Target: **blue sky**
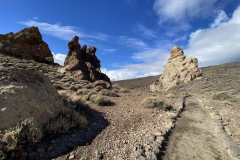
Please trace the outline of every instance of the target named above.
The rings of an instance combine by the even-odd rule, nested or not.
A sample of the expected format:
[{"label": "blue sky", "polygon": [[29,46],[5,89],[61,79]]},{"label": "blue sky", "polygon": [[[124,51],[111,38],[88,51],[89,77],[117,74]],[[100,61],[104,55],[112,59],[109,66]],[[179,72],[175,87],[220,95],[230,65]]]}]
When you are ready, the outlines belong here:
[{"label": "blue sky", "polygon": [[55,62],[62,64],[68,51],[67,43],[77,34],[79,37],[81,46],[85,44],[97,47],[96,54],[101,61],[102,71],[108,75],[113,80],[127,79],[160,74],[170,55],[169,52],[173,46],[178,45],[184,50],[186,56],[192,56],[198,58],[200,67],[219,64],[230,62],[240,61],[240,0],[127,0],[70,0],[66,1],[60,0],[43,0],[39,1],[25,0],[13,0],[2,2],[0,13],[0,34],[5,34],[11,31],[16,32],[24,28],[32,26],[38,26],[45,42],[49,44],[50,49],[54,54]]}]

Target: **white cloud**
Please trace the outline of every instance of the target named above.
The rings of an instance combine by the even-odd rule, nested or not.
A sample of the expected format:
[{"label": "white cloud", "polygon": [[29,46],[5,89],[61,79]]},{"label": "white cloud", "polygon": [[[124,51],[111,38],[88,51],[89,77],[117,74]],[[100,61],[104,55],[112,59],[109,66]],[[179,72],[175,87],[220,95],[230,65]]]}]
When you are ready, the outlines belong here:
[{"label": "white cloud", "polygon": [[[102,73],[103,72],[109,76],[112,81],[136,78],[149,76],[158,75],[162,72],[163,68],[166,63],[169,56],[169,53],[166,53],[163,49],[159,49],[155,48],[157,49],[152,49],[153,52],[158,53],[154,55],[151,57],[155,57],[155,61],[149,62],[146,61],[142,63],[138,64],[129,64],[122,66],[121,65],[121,69],[112,70],[108,70],[104,68],[102,69]],[[134,55],[140,59],[144,59],[144,57],[148,57],[149,52],[146,52],[145,51],[137,53]]]},{"label": "white cloud", "polygon": [[155,0],[153,8],[156,13],[159,17],[159,22],[160,24],[167,21],[171,21],[175,23],[185,23],[189,20],[193,18],[201,16],[205,16],[209,14],[213,9],[212,9],[217,0]]},{"label": "white cloud", "polygon": [[118,49],[110,48],[103,48],[102,50],[105,52],[112,53],[116,52],[117,50]]},{"label": "white cloud", "polygon": [[140,76],[137,72],[126,69],[109,70],[108,70],[104,68],[102,68],[101,71],[107,75],[108,75],[108,76],[111,80],[112,81],[122,80],[126,79],[139,78]]},{"label": "white cloud", "polygon": [[156,61],[156,57],[160,57],[161,55],[166,53],[166,50],[162,49],[158,49],[158,48],[156,49],[151,49],[135,53],[133,55],[131,58],[133,58],[135,60],[146,62],[151,62]]},{"label": "white cloud", "polygon": [[[230,62],[240,61],[240,25],[240,7],[238,7],[234,12],[231,19],[229,19],[226,23],[226,17],[224,21],[221,20],[219,21],[216,20],[219,19],[219,14],[216,18],[213,23],[214,24],[215,22],[214,28],[211,27],[206,29],[197,30],[190,35],[190,38],[187,51],[186,49],[185,51],[186,55],[190,56],[190,55],[195,57],[198,58],[200,67],[201,66],[206,66],[220,64]],[[223,15],[225,14],[223,13],[219,13]]]},{"label": "white cloud", "polygon": [[178,37],[173,40],[173,43],[175,43],[187,40],[187,35],[183,35],[183,36]]},{"label": "white cloud", "polygon": [[61,54],[61,53],[54,54],[54,52],[52,52],[54,58],[54,62],[59,64],[63,66],[64,65],[64,61],[66,56],[65,54]]},{"label": "white cloud", "polygon": [[219,13],[217,17],[215,18],[214,22],[210,25],[212,28],[216,27],[222,23],[225,22],[227,22],[229,18],[228,17],[225,12],[226,11],[221,10],[220,12],[219,10]]},{"label": "white cloud", "polygon": [[137,31],[146,38],[155,38],[156,36],[156,35],[155,31],[154,31],[150,29],[149,29],[143,25],[141,24],[137,24],[135,28],[133,29]]},{"label": "white cloud", "polygon": [[52,24],[44,22],[40,22],[33,20],[28,20],[30,21],[26,21],[18,22],[29,27],[33,26],[37,26],[40,30],[42,33],[56,37],[60,39],[67,40],[69,41],[70,40],[76,35],[80,37],[82,39],[91,39],[100,40],[104,41],[108,39],[108,35],[104,33],[99,32],[92,34],[90,34],[84,33],[78,30],[77,27],[71,26],[65,26],[58,24]]},{"label": "white cloud", "polygon": [[148,49],[148,45],[144,42],[143,41],[138,39],[125,36],[120,36],[119,39],[119,43],[126,46],[140,50],[144,49]]}]

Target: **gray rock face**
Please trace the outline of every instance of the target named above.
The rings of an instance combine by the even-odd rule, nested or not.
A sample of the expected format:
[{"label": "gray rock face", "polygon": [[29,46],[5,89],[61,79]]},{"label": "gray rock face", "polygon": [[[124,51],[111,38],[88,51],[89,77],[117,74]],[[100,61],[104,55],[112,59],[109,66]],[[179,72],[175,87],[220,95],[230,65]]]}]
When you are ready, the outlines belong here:
[{"label": "gray rock face", "polygon": [[38,29],[38,27],[29,27],[31,28],[26,28],[16,33],[15,34],[11,32],[9,33],[4,35],[0,34],[0,54],[5,54],[29,59],[33,59],[37,61],[53,64],[54,62],[53,56],[49,48],[47,43],[45,43],[42,39],[42,37]]},{"label": "gray rock face", "polygon": [[63,105],[63,102],[53,85],[51,83],[48,77],[43,75],[43,74],[36,70],[31,69],[3,68],[2,70],[0,67],[0,102],[1,100],[0,107],[0,132],[16,126],[19,122],[19,124],[24,120],[29,118],[33,118],[40,125],[46,123],[50,119],[54,117],[59,113],[60,109]]},{"label": "gray rock face", "polygon": [[197,78],[202,76],[202,72],[201,69],[198,68],[198,62],[197,58],[192,57],[186,58],[183,51],[180,47],[176,46],[172,48],[170,52],[171,56],[168,60],[167,64],[165,66],[162,74],[159,79],[160,85],[161,86],[152,85],[151,88],[156,88],[160,89],[163,88],[163,90],[168,90],[181,83],[187,83]]},{"label": "gray rock face", "polygon": [[88,49],[86,45],[85,45],[81,48],[80,44],[78,43],[79,37],[75,36],[68,44],[69,51],[65,59],[64,66],[66,70],[71,72],[75,78],[79,79],[80,80],[87,80],[92,82],[96,82],[97,85],[106,86],[103,88],[109,88],[111,87],[111,83],[109,77],[103,73],[101,73],[101,69],[100,62],[96,56],[95,54],[96,50],[96,48],[92,46],[91,45]]}]

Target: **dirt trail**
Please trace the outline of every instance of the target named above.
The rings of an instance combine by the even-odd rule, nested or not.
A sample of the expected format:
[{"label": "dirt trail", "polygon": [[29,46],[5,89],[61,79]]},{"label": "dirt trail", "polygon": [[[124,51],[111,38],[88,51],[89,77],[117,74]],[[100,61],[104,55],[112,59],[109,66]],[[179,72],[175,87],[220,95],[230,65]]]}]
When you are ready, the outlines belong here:
[{"label": "dirt trail", "polygon": [[226,160],[230,159],[229,154],[228,156],[227,150],[223,145],[218,135],[216,124],[210,116],[195,98],[191,97],[187,97],[185,104],[185,110],[181,114],[181,116],[176,123],[176,125],[171,134],[167,143],[166,149],[163,153],[162,159],[167,160],[175,160],[179,159],[190,160],[206,160]]}]

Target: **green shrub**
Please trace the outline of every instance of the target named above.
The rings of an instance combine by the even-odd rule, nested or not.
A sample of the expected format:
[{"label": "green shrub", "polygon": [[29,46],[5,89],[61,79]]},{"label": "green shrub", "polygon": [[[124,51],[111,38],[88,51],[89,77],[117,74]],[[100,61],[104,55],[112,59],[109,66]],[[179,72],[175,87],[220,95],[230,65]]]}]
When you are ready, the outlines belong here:
[{"label": "green shrub", "polygon": [[148,97],[144,99],[141,103],[142,106],[146,108],[157,108],[161,110],[168,110],[172,109],[172,106],[171,106],[164,102],[161,98],[153,97]]}]

